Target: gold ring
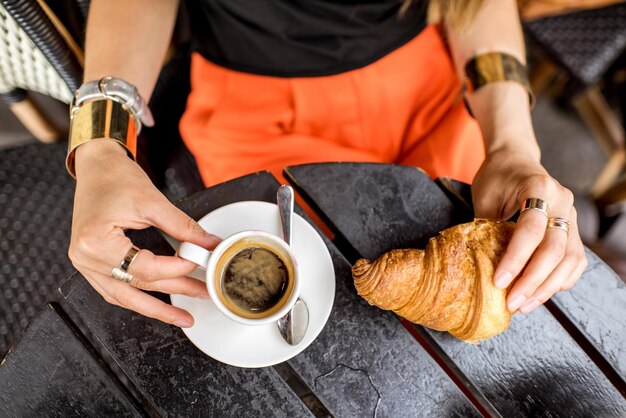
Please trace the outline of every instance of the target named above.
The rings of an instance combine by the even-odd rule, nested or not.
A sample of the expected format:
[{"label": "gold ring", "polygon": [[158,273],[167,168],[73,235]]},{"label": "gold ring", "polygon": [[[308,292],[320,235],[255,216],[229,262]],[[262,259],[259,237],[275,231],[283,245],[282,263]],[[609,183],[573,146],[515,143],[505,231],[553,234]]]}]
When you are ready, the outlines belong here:
[{"label": "gold ring", "polygon": [[548,213],[549,205],[544,200],[537,198],[529,198],[524,200],[521,208],[520,215],[526,211],[532,209],[537,210],[543,213],[548,218]]},{"label": "gold ring", "polygon": [[127,273],[130,266],[136,258],[140,249],[137,247],[133,245],[128,251],[120,265],[119,269],[124,272]]},{"label": "gold ring", "polygon": [[557,218],[550,218],[548,219],[547,228],[556,228],[564,230],[568,235],[569,233],[570,225],[569,221],[563,218]]},{"label": "gold ring", "polygon": [[132,281],[134,277],[133,275],[120,269],[116,267],[112,269],[111,276],[115,279],[123,282],[128,283]]}]

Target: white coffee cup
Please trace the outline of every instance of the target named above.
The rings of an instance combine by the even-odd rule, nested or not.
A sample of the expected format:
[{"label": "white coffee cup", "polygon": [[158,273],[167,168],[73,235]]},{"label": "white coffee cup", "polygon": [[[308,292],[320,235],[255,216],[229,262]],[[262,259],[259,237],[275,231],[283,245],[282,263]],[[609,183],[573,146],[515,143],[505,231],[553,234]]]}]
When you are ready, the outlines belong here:
[{"label": "white coffee cup", "polygon": [[[212,301],[221,313],[232,320],[245,325],[262,325],[274,322],[281,318],[291,309],[298,298],[300,290],[300,274],[298,265],[292,249],[283,240],[272,234],[262,231],[249,230],[237,233],[225,238],[212,252],[189,242],[182,242],[178,248],[177,255],[196,264],[206,271],[206,284],[208,292]],[[238,309],[233,303],[229,303],[229,299],[220,288],[223,273],[231,258],[244,249],[260,247],[270,251],[277,255],[285,265],[288,273],[288,285],[287,290],[276,305],[258,314],[245,313],[243,309]]]}]

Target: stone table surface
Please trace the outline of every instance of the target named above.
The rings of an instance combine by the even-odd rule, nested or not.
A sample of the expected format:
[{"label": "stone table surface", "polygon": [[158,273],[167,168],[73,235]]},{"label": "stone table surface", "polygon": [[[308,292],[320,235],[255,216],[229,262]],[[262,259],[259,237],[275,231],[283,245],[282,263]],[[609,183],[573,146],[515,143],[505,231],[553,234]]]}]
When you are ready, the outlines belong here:
[{"label": "stone table surface", "polygon": [[[351,277],[351,264],[359,256],[374,258],[390,248],[424,246],[428,239],[444,228],[473,219],[466,186],[443,179],[433,182],[417,169],[389,165],[344,163],[308,165],[288,168],[285,174],[335,234],[333,241],[322,235],[334,263],[336,290],[333,309],[324,330],[307,349],[283,364],[259,369],[244,369],[220,364],[197,349],[179,329],[106,303],[78,273],[72,276],[61,289],[62,305],[49,305],[36,318],[0,368],[0,416],[38,416],[48,407],[52,415],[101,416],[278,416],[394,417],[401,416],[625,416],[626,410],[624,375],[624,287],[595,255],[588,253],[591,263],[579,285],[529,316],[515,315],[509,330],[478,346],[467,345],[445,334],[418,327],[368,304],[356,294]],[[278,183],[269,173],[261,172],[223,183],[183,199],[177,205],[195,219],[229,203],[248,200],[274,202]],[[161,254],[174,254],[171,248],[156,229],[128,232],[135,245]],[[27,397],[8,382],[34,382]],[[310,222],[310,218],[298,206],[297,211]]]}]

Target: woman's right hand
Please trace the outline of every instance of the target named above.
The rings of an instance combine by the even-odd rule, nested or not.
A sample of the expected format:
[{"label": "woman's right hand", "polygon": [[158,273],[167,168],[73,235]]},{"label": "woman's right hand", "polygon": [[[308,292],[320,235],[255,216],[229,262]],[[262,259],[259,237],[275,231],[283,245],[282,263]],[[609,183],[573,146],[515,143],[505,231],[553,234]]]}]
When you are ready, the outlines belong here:
[{"label": "woman's right hand", "polygon": [[140,250],[128,271],[135,278],[129,283],[120,282],[111,276],[112,269],[119,266],[133,244],[124,234],[124,229],[142,229],[154,226],[180,241],[187,241],[209,249],[218,244],[221,239],[206,232],[192,219],[169,202],[165,196],[159,192],[141,168],[127,156],[125,150],[118,144],[109,140],[94,140],[78,148],[76,152],[76,166],[77,182],[75,196],[69,256],[74,265],[107,302],[180,327],[189,327],[193,325],[193,318],[188,312],[165,303],[146,293],[140,289],[173,294],[182,294],[195,297],[209,298],[204,282],[185,276],[194,270],[196,266],[187,260],[171,256],[158,256],[145,249]]}]

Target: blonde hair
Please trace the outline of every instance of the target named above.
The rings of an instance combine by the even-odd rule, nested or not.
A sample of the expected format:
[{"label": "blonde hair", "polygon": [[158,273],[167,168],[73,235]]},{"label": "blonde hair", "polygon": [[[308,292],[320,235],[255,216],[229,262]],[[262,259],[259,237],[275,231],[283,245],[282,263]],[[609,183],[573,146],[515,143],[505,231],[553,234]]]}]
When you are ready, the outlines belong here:
[{"label": "blonde hair", "polygon": [[[465,29],[469,27],[477,13],[483,5],[484,0],[429,0],[428,9],[428,19],[430,23],[445,22],[448,26],[461,29]],[[411,5],[416,0],[405,0],[400,10],[401,15],[405,14]]]}]

